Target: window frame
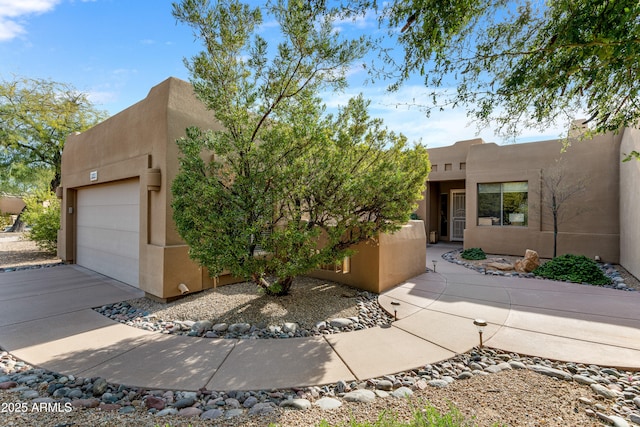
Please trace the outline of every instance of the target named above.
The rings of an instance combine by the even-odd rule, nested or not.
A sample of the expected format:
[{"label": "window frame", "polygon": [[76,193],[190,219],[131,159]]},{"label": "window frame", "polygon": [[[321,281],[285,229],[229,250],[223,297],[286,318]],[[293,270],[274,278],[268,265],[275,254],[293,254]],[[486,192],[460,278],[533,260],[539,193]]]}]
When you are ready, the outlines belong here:
[{"label": "window frame", "polygon": [[[525,228],[529,226],[529,218],[528,214],[529,202],[529,180],[522,180],[519,181],[485,182],[477,183],[477,201],[476,206],[477,222],[476,226],[487,227],[510,227]],[[499,209],[498,216],[481,216],[480,208],[481,194],[499,194]],[[525,198],[526,204],[524,208],[524,212],[513,212],[505,213],[505,193],[520,193],[525,194]],[[513,214],[523,215],[523,221],[518,221],[517,224],[505,223],[505,215],[515,215]],[[505,186],[510,185],[524,185],[526,191],[505,191]],[[481,186],[499,186],[499,193],[489,191],[481,192]],[[494,223],[494,218],[498,218],[500,223]],[[492,223],[486,223],[488,218]]]}]

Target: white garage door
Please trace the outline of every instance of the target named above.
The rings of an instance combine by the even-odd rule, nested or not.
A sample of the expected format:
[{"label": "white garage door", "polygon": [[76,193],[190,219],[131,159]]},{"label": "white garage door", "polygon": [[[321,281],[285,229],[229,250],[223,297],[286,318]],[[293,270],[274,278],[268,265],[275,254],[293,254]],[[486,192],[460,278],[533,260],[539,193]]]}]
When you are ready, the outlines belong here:
[{"label": "white garage door", "polygon": [[77,195],[76,222],[77,226],[76,243],[76,260],[77,264],[123,282],[137,287],[139,282],[139,179],[133,179],[119,182],[94,186],[78,190]]}]

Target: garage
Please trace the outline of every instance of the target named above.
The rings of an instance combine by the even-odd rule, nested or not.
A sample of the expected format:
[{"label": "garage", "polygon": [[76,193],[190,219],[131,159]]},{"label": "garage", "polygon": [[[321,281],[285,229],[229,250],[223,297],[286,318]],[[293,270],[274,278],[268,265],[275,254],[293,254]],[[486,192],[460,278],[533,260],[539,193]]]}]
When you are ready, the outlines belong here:
[{"label": "garage", "polygon": [[76,263],[82,266],[133,286],[139,287],[139,276],[140,192],[138,178],[81,188],[77,189],[76,213]]}]

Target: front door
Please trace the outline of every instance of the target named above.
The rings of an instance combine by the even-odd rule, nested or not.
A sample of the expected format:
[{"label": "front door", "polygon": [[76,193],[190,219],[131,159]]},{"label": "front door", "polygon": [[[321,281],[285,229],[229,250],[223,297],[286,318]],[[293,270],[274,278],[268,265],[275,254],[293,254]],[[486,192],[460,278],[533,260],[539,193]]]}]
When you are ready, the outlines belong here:
[{"label": "front door", "polygon": [[465,225],[466,225],[466,213],[465,209],[466,201],[465,189],[460,190],[451,190],[451,236],[450,241],[463,241]]}]

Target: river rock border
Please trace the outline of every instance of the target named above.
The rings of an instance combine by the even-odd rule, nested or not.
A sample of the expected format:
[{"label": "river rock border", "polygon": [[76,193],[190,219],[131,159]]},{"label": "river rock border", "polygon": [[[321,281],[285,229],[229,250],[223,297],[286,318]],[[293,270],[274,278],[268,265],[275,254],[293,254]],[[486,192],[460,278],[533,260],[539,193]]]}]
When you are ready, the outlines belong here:
[{"label": "river rock border", "polygon": [[[442,258],[449,262],[460,265],[475,271],[481,274],[508,277],[512,277],[531,278],[541,280],[550,280],[543,277],[534,275],[533,273],[528,273],[508,272],[486,268],[481,266],[477,266],[473,263],[462,260],[457,257],[462,251],[462,249],[457,249],[448,252],[442,255]],[[636,291],[635,289],[628,287],[624,282],[624,280],[613,264],[605,263],[596,263],[601,270],[612,282],[610,285],[603,285],[599,287],[628,291]],[[592,285],[588,283],[582,283],[582,285]],[[571,284],[576,282],[567,282]]]},{"label": "river rock border", "polygon": [[215,323],[210,320],[167,320],[159,319],[154,315],[141,309],[133,307],[128,302],[122,302],[93,308],[99,313],[113,320],[129,326],[137,327],[146,330],[168,334],[183,335],[210,338],[243,339],[282,339],[300,337],[320,336],[353,331],[380,326],[388,326],[393,320],[393,316],[389,315],[378,303],[376,294],[365,291],[360,291],[357,296],[358,316],[323,320],[316,322],[314,326],[309,329],[301,328],[297,323],[289,322],[277,325],[238,323],[229,324],[225,323]]},{"label": "river rock border", "polygon": [[415,391],[433,387],[445,387],[456,381],[462,381],[480,375],[489,375],[503,371],[525,369],[563,381],[573,382],[590,386],[597,399],[580,398],[579,408],[590,416],[617,426],[630,426],[630,422],[640,425],[640,373],[597,366],[551,360],[498,351],[486,347],[481,349],[477,348],[442,362],[425,365],[417,369],[363,381],[349,382],[341,381],[330,385],[280,390],[240,391],[209,391],[149,390],[108,383],[104,378],[86,378],[60,374],[32,367],[6,352],[0,352],[0,389],[16,395],[16,400],[57,405],[74,409],[93,408],[125,414],[144,411],[159,418],[170,415],[188,418],[213,419],[226,419],[244,416],[268,417],[285,408],[302,411],[315,405],[325,410],[337,409],[345,402],[369,402],[376,399],[390,399],[411,397]]}]

